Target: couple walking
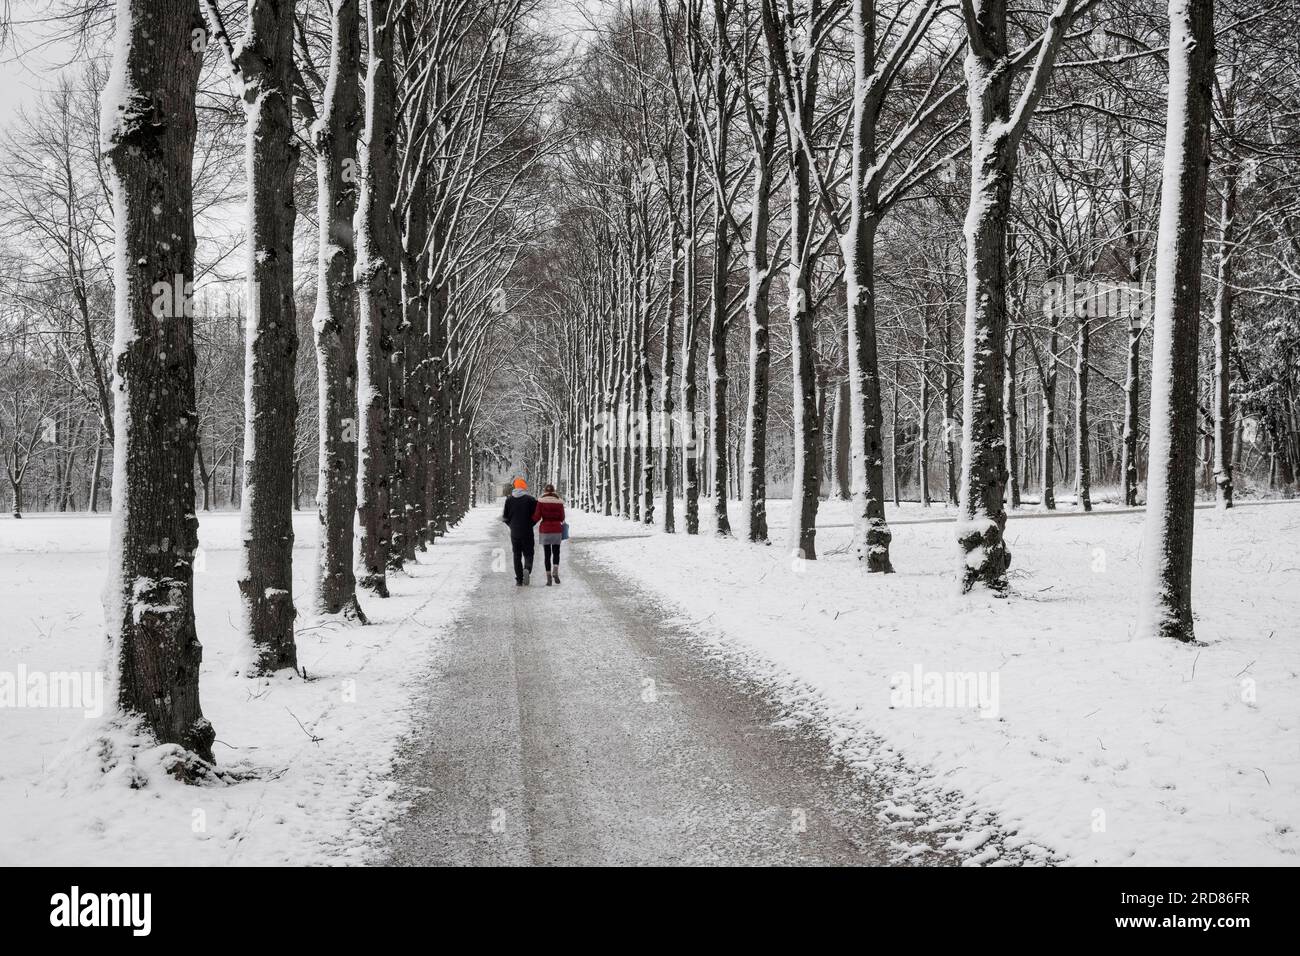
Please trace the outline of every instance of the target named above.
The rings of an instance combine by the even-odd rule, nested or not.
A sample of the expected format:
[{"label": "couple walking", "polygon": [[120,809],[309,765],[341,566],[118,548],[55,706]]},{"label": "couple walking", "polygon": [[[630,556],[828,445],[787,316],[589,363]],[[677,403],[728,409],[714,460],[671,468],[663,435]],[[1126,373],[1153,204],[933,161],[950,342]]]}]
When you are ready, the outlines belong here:
[{"label": "couple walking", "polygon": [[543,547],[548,586],[560,584],[559,570],[561,541],[566,537],[567,527],[563,502],[556,493],[554,485],[547,484],[540,499],[528,494],[526,480],[516,477],[511,494],[505,500],[502,519],[510,528],[516,585],[525,586],[529,584],[534,555],[533,526],[540,522],[540,540]]}]

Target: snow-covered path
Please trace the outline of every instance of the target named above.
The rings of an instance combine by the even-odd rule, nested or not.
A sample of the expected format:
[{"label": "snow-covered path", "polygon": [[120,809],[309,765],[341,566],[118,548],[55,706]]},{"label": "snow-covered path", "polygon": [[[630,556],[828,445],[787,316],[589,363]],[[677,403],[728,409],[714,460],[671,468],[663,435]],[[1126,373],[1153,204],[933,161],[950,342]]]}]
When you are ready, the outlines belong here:
[{"label": "snow-covered path", "polygon": [[510,570],[505,528],[488,546],[507,549],[483,579],[458,624],[439,649],[430,680],[422,733],[412,742],[403,780],[413,806],[393,840],[392,861],[401,864],[814,864],[883,863],[897,856],[899,833],[885,830],[871,807],[877,796],[830,759],[826,742],[801,726],[779,725],[776,709],[761,694],[728,678],[719,664],[660,621],[663,614],[612,574],[583,558],[587,545],[615,540],[608,535],[565,548],[562,586],[547,588],[539,549],[532,587],[516,588]]}]

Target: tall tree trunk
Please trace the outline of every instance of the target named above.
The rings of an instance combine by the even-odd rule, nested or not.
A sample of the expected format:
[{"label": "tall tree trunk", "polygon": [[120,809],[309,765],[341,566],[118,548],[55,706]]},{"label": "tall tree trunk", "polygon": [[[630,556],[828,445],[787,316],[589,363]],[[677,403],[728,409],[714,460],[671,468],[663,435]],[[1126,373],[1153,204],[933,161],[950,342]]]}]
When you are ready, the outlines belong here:
[{"label": "tall tree trunk", "polygon": [[1041,509],[1056,510],[1055,492],[1056,410],[1057,372],[1056,357],[1058,346],[1057,318],[1053,316],[1045,368],[1043,372],[1042,393],[1041,494]]},{"label": "tall tree trunk", "polygon": [[711,479],[716,523],[715,535],[731,536],[728,510],[728,415],[727,400],[728,366],[726,347],[728,316],[728,275],[730,264],[730,227],[727,214],[727,166],[729,147],[729,78],[723,49],[728,40],[724,0],[714,0],[714,16],[717,46],[714,58],[714,109],[716,138],[713,152],[715,184],[713,225],[714,235],[708,381],[710,402]]},{"label": "tall tree trunk", "polygon": [[1020,483],[1018,476],[1018,462],[1019,452],[1017,438],[1018,419],[1017,404],[1017,389],[1016,332],[1014,328],[1009,330],[1007,338],[1006,361],[1006,377],[1004,383],[1004,429],[1006,437],[1009,505],[1015,510],[1021,506]]},{"label": "tall tree trunk", "polygon": [[766,453],[770,367],[769,308],[768,296],[771,280],[771,267],[767,248],[770,223],[770,195],[772,183],[772,158],[777,130],[779,93],[775,68],[769,65],[762,104],[762,119],[753,153],[754,175],[752,196],[746,308],[750,330],[747,411],[745,426],[741,496],[747,513],[747,534],[750,541],[766,541],[768,536],[766,504],[767,488]]},{"label": "tall tree trunk", "polygon": [[954,389],[951,341],[951,327],[948,314],[945,309],[944,322],[944,356],[943,375],[944,453],[945,483],[948,502],[955,505],[959,502],[959,491],[956,472],[957,468],[956,442],[958,435],[959,424],[956,420],[953,396]]},{"label": "tall tree trunk", "polygon": [[[1216,273],[1216,288],[1212,321],[1215,349],[1214,384],[1214,478],[1218,505],[1223,509],[1232,508],[1234,495],[1233,422],[1231,403],[1230,359],[1233,328],[1234,289],[1233,260],[1235,249],[1235,222],[1237,199],[1237,167],[1235,161],[1229,159],[1225,173],[1220,215],[1220,247]],[[1224,121],[1230,125],[1232,105],[1226,105]],[[1231,104],[1231,80],[1224,101]]]},{"label": "tall tree trunk", "polygon": [[211,508],[210,479],[210,474],[207,468],[201,438],[196,443],[196,462],[199,473],[201,487],[202,503],[201,507],[204,512],[209,512]]},{"label": "tall tree trunk", "polygon": [[398,263],[398,235],[391,211],[396,173],[395,88],[391,0],[366,0],[368,61],[365,82],[365,122],[357,153],[361,182],[356,221],[359,296],[358,441],[358,514],[360,525],[359,559],[362,569],[361,586],[387,598],[387,551],[391,535],[389,480],[390,435],[387,407],[389,366],[394,344],[394,331],[400,319],[397,285]]},{"label": "tall tree trunk", "polygon": [[353,528],[357,501],[356,313],[354,275],[356,258],[353,224],[356,208],[356,141],[360,102],[358,80],[360,57],[358,0],[332,0],[330,68],[320,117],[313,131],[317,155],[319,246],[317,297],[314,327],[318,377],[318,532],[314,609],[319,614],[339,614],[365,622],[355,591]]},{"label": "tall tree trunk", "polygon": [[844,380],[837,384],[835,391],[834,406],[832,414],[831,459],[832,496],[839,500],[851,500],[851,462],[849,388],[848,381]]},{"label": "tall tree trunk", "polygon": [[675,437],[673,432],[675,356],[675,342],[674,315],[681,289],[677,262],[680,244],[675,220],[671,216],[668,223],[669,273],[669,288],[665,312],[662,351],[660,406],[661,426],[661,468],[663,492],[663,529],[665,533],[676,533],[676,520],[674,472]]},{"label": "tall tree trunk", "polygon": [[814,366],[814,316],[812,306],[811,208],[812,198],[809,165],[801,150],[792,149],[790,258],[787,283],[789,303],[795,452],[793,473],[790,545],[797,557],[806,560],[816,560],[816,519],[819,502],[819,479],[818,462],[821,439],[818,428],[816,377]]},{"label": "tall tree trunk", "polygon": [[1010,201],[1020,139],[1044,91],[1076,10],[1076,0],[1060,0],[1047,20],[1034,63],[1012,112],[1011,94],[1014,72],[1008,67],[1007,0],[961,0],[969,40],[965,63],[971,135],[971,188],[965,227],[967,259],[965,359],[963,390],[963,448],[958,533],[963,591],[968,591],[978,583],[994,591],[1005,591],[1011,556],[1004,538],[1005,521],[1006,452],[1002,413],[1008,277],[1006,254]]},{"label": "tall tree trunk", "polygon": [[854,0],[852,17],[855,81],[849,224],[841,243],[845,264],[845,286],[847,303],[848,355],[853,512],[854,526],[851,549],[869,572],[888,573],[893,571],[889,549],[892,536],[884,515],[882,417],[875,316],[875,235],[881,212],[879,205],[879,180],[873,173],[877,160],[876,137],[876,115],[880,107],[878,95],[871,95],[875,70],[875,17],[866,0]]},{"label": "tall tree trunk", "polygon": [[790,224],[787,275],[787,300],[790,329],[794,439],[790,546],[796,559],[816,560],[816,522],[820,489],[819,461],[822,437],[818,429],[818,400],[814,358],[815,315],[812,288],[815,259],[812,214],[813,207],[812,170],[802,141],[806,130],[811,130],[818,89],[817,51],[794,40],[800,14],[808,23],[817,19],[822,5],[814,0],[797,12],[790,6],[781,7],[773,0],[763,0],[760,10],[769,62],[781,65],[780,80],[789,168]]},{"label": "tall tree trunk", "polygon": [[[1139,367],[1144,301],[1130,296],[1125,369],[1123,426],[1122,431],[1121,475],[1124,505],[1136,507],[1139,480],[1138,467],[1138,444],[1140,388]],[[1120,192],[1121,210],[1124,231],[1123,242],[1127,255],[1128,281],[1136,286],[1143,278],[1143,251],[1138,239],[1139,228],[1138,213],[1132,197],[1132,177],[1131,139],[1125,126],[1121,125],[1121,188]]]},{"label": "tall tree trunk", "polygon": [[95,454],[90,479],[88,495],[88,512],[97,513],[103,461],[104,443],[105,434],[102,426],[97,435]]},{"label": "tall tree trunk", "polygon": [[1140,317],[1132,316],[1128,333],[1126,355],[1126,375],[1124,389],[1124,407],[1121,469],[1122,473],[1124,505],[1131,507],[1136,507],[1139,482],[1138,465],[1138,442],[1140,385],[1139,370],[1141,331]]},{"label": "tall tree trunk", "polygon": [[[646,525],[654,525],[654,499],[656,455],[652,423],[654,398],[650,348],[650,311],[651,251],[647,241],[638,289],[639,330],[637,354],[638,358],[638,393],[640,401],[639,440],[640,467],[639,472],[642,502],[639,519]],[[648,214],[643,207],[643,218],[648,218]]]},{"label": "tall tree trunk", "polygon": [[1090,439],[1088,405],[1090,336],[1090,317],[1086,314],[1078,318],[1075,348],[1075,489],[1078,506],[1086,512],[1092,510],[1090,493],[1091,483]]},{"label": "tall tree trunk", "polygon": [[694,124],[690,124],[685,134],[684,185],[683,338],[682,404],[683,484],[686,534],[698,534],[699,466],[701,437],[696,426],[697,382],[696,261],[697,222],[695,203],[698,159],[694,144]]},{"label": "tall tree trunk", "polygon": [[298,158],[291,113],[294,22],[293,3],[250,0],[247,31],[234,56],[242,80],[246,117],[248,196],[248,311],[245,371],[245,490],[241,512],[243,559],[239,579],[245,631],[255,648],[254,675],[297,667],[292,580],[294,439],[297,410],[295,387],[297,327],[293,280],[294,176]]},{"label": "tall tree trunk", "polygon": [[957,535],[962,554],[962,590],[969,591],[977,582],[997,592],[1006,589],[1010,554],[1004,539],[1005,440],[1002,415],[1005,339],[1007,323],[1007,228],[1018,138],[1011,118],[1011,72],[1007,67],[1006,0],[963,0],[967,20],[968,46],[965,65],[970,115],[971,151],[970,199],[965,224],[967,266],[963,398],[963,443]]},{"label": "tall tree trunk", "polygon": [[1169,89],[1160,222],[1157,252],[1152,375],[1150,460],[1143,554],[1143,590],[1138,633],[1194,641],[1191,599],[1192,552],[1195,504],[1199,314],[1211,114],[1211,96],[1215,66],[1213,2],[1209,0],[1170,0]]},{"label": "tall tree trunk", "polygon": [[895,363],[891,394],[890,456],[891,482],[894,506],[897,508],[901,506],[899,479],[899,465],[898,448],[899,440],[898,417],[899,379],[899,370],[897,360]]},{"label": "tall tree trunk", "polygon": [[[117,42],[102,105],[102,140],[115,213],[114,470],[109,575],[104,594],[112,696],[123,717],[140,717],[143,727],[161,742],[177,744],[210,762],[215,732],[200,708],[199,675],[202,653],[194,622],[193,557],[198,544],[193,481],[197,430],[191,297],[194,263],[192,166],[196,129],[195,96],[202,58],[190,44],[203,23],[195,0],[117,0]],[[178,311],[165,306],[179,300],[186,306]]]}]

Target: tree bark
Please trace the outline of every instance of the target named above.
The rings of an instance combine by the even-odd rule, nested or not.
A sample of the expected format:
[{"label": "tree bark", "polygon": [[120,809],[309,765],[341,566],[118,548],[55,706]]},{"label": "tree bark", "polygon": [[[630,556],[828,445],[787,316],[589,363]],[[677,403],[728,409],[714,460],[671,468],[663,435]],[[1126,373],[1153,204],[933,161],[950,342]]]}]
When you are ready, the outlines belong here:
[{"label": "tree bark", "polygon": [[884,515],[882,416],[875,315],[875,234],[881,213],[879,201],[880,180],[872,173],[877,162],[876,127],[880,100],[874,90],[876,36],[874,10],[863,0],[854,0],[852,15],[855,78],[853,103],[849,226],[841,241],[845,264],[845,285],[847,305],[848,357],[852,491],[854,528],[851,549],[870,573],[892,573],[889,547],[892,537]]},{"label": "tree bark", "polygon": [[391,438],[387,412],[389,367],[400,310],[398,290],[398,234],[392,214],[396,168],[394,45],[391,0],[366,0],[368,55],[365,83],[365,122],[357,153],[361,182],[356,221],[359,298],[358,441],[358,514],[360,525],[361,586],[381,597],[387,597],[387,552],[391,536],[389,472]]},{"label": "tree bark", "polygon": [[663,494],[663,531],[670,534],[676,532],[676,518],[674,472],[675,437],[673,431],[675,357],[675,341],[674,316],[681,290],[677,263],[680,243],[675,219],[671,216],[668,223],[669,273],[669,287],[665,312],[662,349],[660,406],[661,447],[661,467]]},{"label": "tree bark", "polygon": [[297,410],[295,383],[297,328],[293,281],[294,175],[298,158],[291,113],[294,21],[292,3],[250,0],[247,30],[233,57],[242,81],[246,116],[248,196],[248,310],[245,364],[245,462],[242,510],[243,561],[238,583],[243,600],[244,629],[255,650],[254,675],[297,667],[292,580],[294,439]]},{"label": "tree bark", "polygon": [[848,381],[844,380],[836,386],[834,404],[832,415],[831,458],[832,495],[839,500],[851,500],[850,469],[851,448],[850,439]]},{"label": "tree bark", "polygon": [[[1235,295],[1232,287],[1235,246],[1235,223],[1237,200],[1237,168],[1234,161],[1229,160],[1225,173],[1224,189],[1220,212],[1220,247],[1216,273],[1216,288],[1212,321],[1215,349],[1214,384],[1214,477],[1217,504],[1223,509],[1232,508],[1234,495],[1233,420],[1231,405],[1230,357],[1233,332],[1233,311]],[[1225,122],[1231,124],[1231,115],[1224,115]],[[1230,102],[1231,92],[1225,94],[1225,101]]]},{"label": "tree bark", "polygon": [[1091,485],[1090,436],[1088,409],[1090,334],[1090,317],[1086,314],[1078,317],[1075,348],[1075,489],[1078,506],[1086,512],[1092,510],[1090,493]]},{"label": "tree bark", "polygon": [[1170,0],[1169,85],[1164,171],[1156,267],[1148,497],[1143,548],[1143,590],[1138,634],[1194,641],[1191,590],[1196,470],[1199,311],[1211,114],[1211,96],[1215,66],[1213,0]]},{"label": "tree bark", "polygon": [[673,314],[677,309],[677,299],[681,293],[680,276],[677,265],[680,243],[677,233],[676,219],[668,218],[668,301],[663,318],[663,362],[659,370],[659,451],[660,459],[659,470],[663,476],[663,532],[672,536],[677,530],[676,488],[673,484],[673,452],[676,446],[672,431],[673,401],[673,378],[676,360],[676,330],[673,326]]},{"label": "tree bark", "polygon": [[1018,418],[1017,405],[1017,363],[1016,332],[1014,328],[1009,330],[1007,338],[1006,361],[1006,375],[1004,383],[1004,429],[1006,437],[1008,488],[1010,508],[1017,509],[1021,506],[1020,483],[1018,476],[1019,449],[1017,439]]},{"label": "tree bark", "polygon": [[692,123],[685,134],[684,186],[683,291],[683,340],[682,401],[683,483],[686,534],[698,534],[699,465],[701,437],[696,428],[697,383],[696,378],[697,350],[696,295],[696,255],[697,225],[695,203],[698,160],[694,144],[694,131]]},{"label": "tree bark", "polygon": [[1053,316],[1045,367],[1042,379],[1042,438],[1040,450],[1041,482],[1041,498],[1040,507],[1045,510],[1055,510],[1055,466],[1057,369],[1056,356],[1058,345],[1058,317]]},{"label": "tree bark", "polygon": [[728,415],[727,400],[728,366],[726,347],[728,311],[728,275],[730,264],[730,228],[727,212],[727,166],[729,147],[729,79],[723,47],[728,42],[726,32],[726,12],[722,0],[714,0],[714,16],[717,46],[714,57],[714,91],[715,144],[713,158],[716,164],[713,227],[714,231],[709,360],[711,475],[717,536],[731,536],[728,509]]},{"label": "tree bark", "polygon": [[[787,303],[790,328],[794,438],[794,462],[791,498],[790,546],[796,559],[816,560],[816,524],[820,487],[819,458],[822,441],[818,427],[817,390],[814,362],[814,321],[812,286],[814,260],[812,228],[812,170],[801,140],[805,130],[811,129],[819,75],[814,51],[787,50],[796,27],[791,9],[778,10],[773,0],[763,0],[761,13],[770,61],[789,65],[780,75],[786,133],[790,196],[790,226],[787,277]],[[815,20],[821,4],[813,0],[804,15]]]},{"label": "tree bark", "polygon": [[353,224],[356,208],[356,139],[360,103],[358,77],[360,58],[358,0],[332,0],[330,67],[320,117],[313,131],[317,155],[318,215],[320,233],[317,296],[314,329],[318,376],[318,478],[317,501],[319,530],[316,554],[315,612],[340,615],[365,622],[355,589],[353,528],[357,501],[356,314],[354,275],[356,257]]},{"label": "tree bark", "polygon": [[109,575],[105,590],[105,612],[113,699],[123,718],[139,718],[143,728],[160,742],[177,744],[210,762],[215,734],[200,707],[199,676],[202,654],[194,622],[193,559],[198,545],[193,482],[197,431],[192,312],[194,254],[192,166],[196,129],[195,98],[202,57],[191,42],[203,23],[194,0],[118,0],[115,54],[102,100],[102,138],[115,215],[114,470]]},{"label": "tree bark", "polygon": [[770,366],[771,362],[768,295],[771,282],[771,267],[767,248],[770,223],[770,196],[772,181],[772,158],[777,130],[779,93],[776,70],[769,64],[761,110],[761,123],[753,152],[754,165],[746,306],[750,330],[747,413],[745,423],[742,497],[747,514],[747,532],[749,540],[759,542],[768,539],[766,503],[767,488],[766,451]]}]

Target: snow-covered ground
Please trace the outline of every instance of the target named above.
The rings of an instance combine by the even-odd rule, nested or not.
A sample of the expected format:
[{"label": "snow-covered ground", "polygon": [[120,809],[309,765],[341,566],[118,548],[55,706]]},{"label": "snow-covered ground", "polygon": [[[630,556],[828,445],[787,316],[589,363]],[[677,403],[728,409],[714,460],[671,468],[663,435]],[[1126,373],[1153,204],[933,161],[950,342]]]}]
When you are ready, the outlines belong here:
[{"label": "snow-covered ground", "polygon": [[[1142,514],[1123,510],[1090,514],[1025,512],[1008,524],[1014,592],[1009,599],[956,594],[956,547],[948,509],[892,508],[894,576],[867,576],[847,554],[850,519],[846,503],[822,503],[817,542],[822,561],[796,562],[784,545],[790,503],[771,502],[772,547],[713,538],[712,503],[701,501],[701,536],[684,535],[680,501],[676,536],[628,537],[635,527],[622,519],[574,514],[571,543],[662,597],[667,614],[786,697],[791,713],[821,722],[847,760],[864,771],[907,783],[926,803],[967,819],[991,809],[1019,840],[1051,847],[1059,859],[1078,864],[1297,864],[1300,852],[1300,502],[1249,503],[1228,513],[1197,511],[1195,582],[1199,647],[1133,639]],[[889,818],[915,817],[919,804],[881,807]],[[738,504],[731,504],[733,530],[743,526]],[[993,863],[1006,852],[990,848],[980,862]]]},{"label": "snow-covered ground", "polygon": [[[1199,648],[1132,639],[1142,515],[1132,511],[1017,515],[1008,526],[1014,593],[1009,599],[956,595],[952,513],[943,507],[891,509],[896,575],[867,577],[848,556],[849,511],[841,502],[821,506],[818,562],[795,562],[782,543],[766,547],[711,536],[711,503],[704,501],[702,536],[664,535],[617,519],[574,513],[569,544],[658,596],[671,623],[699,634],[706,652],[722,656],[774,688],[791,716],[818,722],[852,766],[877,777],[894,798],[878,807],[884,821],[927,820],[969,861],[990,863],[1049,858],[1079,864],[1295,864],[1300,850],[1300,503],[1248,503],[1230,513],[1198,511],[1196,580]],[[248,778],[231,785],[182,786],[158,771],[156,755],[136,754],[135,773],[102,774],[87,755],[97,724],[74,708],[0,708],[0,863],[82,864],[111,863],[269,864],[373,861],[381,832],[396,813],[390,770],[411,724],[426,672],[471,591],[491,565],[497,506],[478,509],[409,575],[393,578],[394,599],[365,602],[372,628],[300,627],[300,659],[309,677],[254,682],[231,673],[238,651],[236,597],[237,515],[203,516],[197,614],[204,647],[203,708],[216,727],[219,765]],[[34,515],[19,521],[0,519],[0,676],[101,669],[106,518]],[[311,570],[316,517],[302,513],[297,520],[296,584],[301,605]],[[783,542],[789,502],[770,505],[773,542]]]},{"label": "snow-covered ground", "polygon": [[[309,679],[250,680],[231,673],[238,651],[236,574],[240,523],[236,514],[201,515],[202,572],[196,575],[196,616],[204,653],[201,681],[202,707],[217,731],[216,757],[222,770],[241,772],[248,778],[231,785],[184,786],[156,770],[156,755],[137,753],[133,772],[100,773],[97,760],[82,759],[95,742],[96,722],[81,709],[28,706],[0,709],[0,864],[301,864],[368,861],[383,827],[395,814],[388,771],[411,721],[411,706],[436,644],[485,569],[482,542],[493,515],[483,509],[422,556],[419,568],[390,578],[391,600],[362,600],[373,627],[316,626],[299,617],[299,659]],[[21,520],[0,519],[0,675],[99,671],[103,666],[103,619],[100,596],[105,576],[108,517],[31,515]],[[301,615],[312,570],[316,514],[295,514],[295,588]]]}]

